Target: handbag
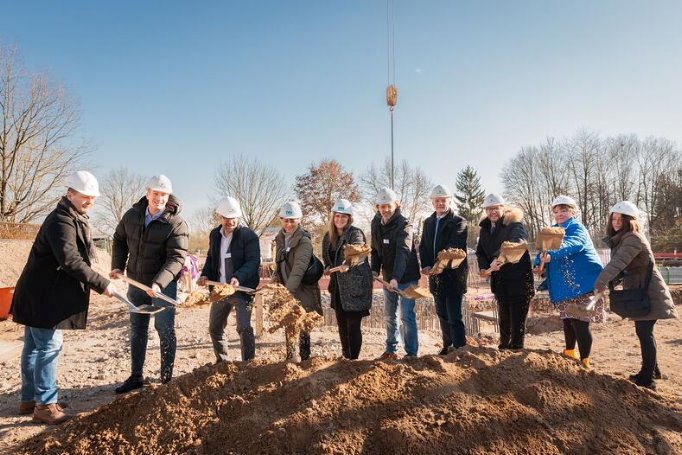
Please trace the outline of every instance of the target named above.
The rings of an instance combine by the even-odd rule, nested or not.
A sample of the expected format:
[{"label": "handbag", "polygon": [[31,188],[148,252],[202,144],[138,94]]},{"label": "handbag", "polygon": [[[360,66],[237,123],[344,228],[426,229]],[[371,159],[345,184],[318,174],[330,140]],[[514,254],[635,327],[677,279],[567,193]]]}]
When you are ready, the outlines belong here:
[{"label": "handbag", "polygon": [[609,299],[611,311],[617,314],[623,318],[636,318],[646,316],[651,310],[651,304],[649,300],[648,291],[649,286],[653,271],[654,262],[650,260],[648,268],[647,277],[642,288],[614,290],[614,281],[609,282]]},{"label": "handbag", "polygon": [[302,278],[301,282],[306,285],[311,285],[315,284],[319,281],[322,276],[324,272],[324,266],[320,259],[314,254],[312,254],[308,267],[305,272]]}]

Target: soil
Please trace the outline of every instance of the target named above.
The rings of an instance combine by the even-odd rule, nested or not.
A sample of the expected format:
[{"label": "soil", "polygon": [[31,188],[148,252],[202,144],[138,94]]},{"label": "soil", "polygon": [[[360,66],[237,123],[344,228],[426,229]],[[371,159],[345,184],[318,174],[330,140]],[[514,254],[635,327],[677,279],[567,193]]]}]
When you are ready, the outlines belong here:
[{"label": "soil", "polygon": [[[0,364],[0,453],[40,454],[202,453],[446,453],[648,453],[667,454],[682,453],[682,321],[666,320],[656,323],[659,364],[667,379],[657,381],[657,392],[639,388],[625,379],[639,369],[639,347],[632,323],[611,317],[605,324],[594,324],[593,368],[588,371],[557,355],[563,345],[562,331],[550,331],[557,316],[533,314],[542,330],[526,338],[526,350],[519,352],[497,351],[494,331],[445,356],[432,355],[440,350],[438,331],[420,330],[420,357],[386,361],[373,360],[383,352],[383,329],[363,329],[363,345],[360,361],[341,360],[336,327],[323,326],[312,331],[312,359],[298,364],[286,363],[283,331],[258,337],[256,361],[238,362],[239,346],[232,315],[227,331],[232,361],[215,365],[208,331],[208,305],[181,308],[176,318],[178,345],[174,380],[162,386],[158,381],[159,345],[155,330],[151,330],[145,372],[152,384],[125,396],[116,396],[112,389],[129,375],[128,314],[122,303],[102,296],[94,296],[87,331],[67,331],[58,373],[61,399],[69,403],[68,412],[78,416],[57,428],[31,423],[31,416],[17,416],[20,381],[18,357]],[[0,341],[18,341],[24,328],[10,321],[0,322]],[[2,273],[10,268],[3,258]]]}]

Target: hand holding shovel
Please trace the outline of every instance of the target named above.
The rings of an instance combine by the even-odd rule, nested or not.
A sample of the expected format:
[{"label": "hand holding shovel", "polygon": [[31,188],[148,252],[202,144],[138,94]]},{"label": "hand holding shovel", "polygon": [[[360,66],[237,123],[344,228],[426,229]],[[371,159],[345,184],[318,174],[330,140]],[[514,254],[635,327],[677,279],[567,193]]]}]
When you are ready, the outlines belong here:
[{"label": "hand holding shovel", "polygon": [[550,250],[555,250],[560,248],[566,231],[560,227],[545,227],[540,230],[536,240],[541,252],[541,263],[538,274],[541,274],[544,270],[545,264],[547,262],[547,252]]},{"label": "hand holding shovel", "polygon": [[497,259],[492,262],[496,265],[495,270],[491,267],[484,271],[484,275],[489,276],[493,272],[499,270],[499,267],[505,264],[514,264],[519,262],[528,250],[528,245],[525,241],[515,242],[506,241],[501,244],[500,250],[500,254]]}]

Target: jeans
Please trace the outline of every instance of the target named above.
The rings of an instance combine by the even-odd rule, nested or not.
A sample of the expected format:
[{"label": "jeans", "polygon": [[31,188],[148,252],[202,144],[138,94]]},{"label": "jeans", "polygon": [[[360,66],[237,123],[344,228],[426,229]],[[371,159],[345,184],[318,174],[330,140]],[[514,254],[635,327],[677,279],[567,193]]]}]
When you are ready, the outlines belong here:
[{"label": "jeans", "polygon": [[[154,315],[154,326],[160,338],[161,364],[161,381],[168,382],[172,377],[177,342],[175,332],[174,322],[176,311],[173,305],[161,299],[149,297],[146,292],[130,285],[127,295],[130,301],[137,305],[150,304],[166,308]],[[130,312],[130,321],[131,375],[142,378],[147,346],[150,315]],[[161,292],[175,300],[177,293],[177,282],[173,281]]]},{"label": "jeans", "polygon": [[459,348],[466,345],[465,328],[462,317],[462,294],[448,295],[444,295],[444,293],[437,293],[433,295],[441,328],[444,348],[451,346],[455,348]]},{"label": "jeans", "polygon": [[646,384],[652,383],[657,367],[657,348],[653,330],[654,332],[654,326],[657,320],[644,320],[642,321],[635,321],[635,325],[636,333],[639,339],[642,359],[642,364],[640,372],[641,381]]},{"label": "jeans", "polygon": [[63,343],[62,330],[29,327],[25,325],[24,336],[24,344],[21,357],[21,376],[22,380],[21,395],[21,402],[28,402],[35,401],[36,404],[44,405],[58,402],[58,390],[56,378],[56,374],[59,358]]},{"label": "jeans", "polygon": [[[405,350],[407,355],[416,356],[418,351],[418,334],[415,311],[415,300],[402,297],[395,293],[384,289],[384,312],[387,336],[386,341],[386,353],[396,353],[398,344],[398,335],[403,341]],[[414,281],[403,284],[399,284],[398,289],[403,290],[418,282]],[[397,316],[398,308],[400,309],[400,319],[402,323],[398,326]]]},{"label": "jeans", "polygon": [[243,361],[250,360],[255,357],[255,338],[253,329],[251,325],[252,303],[251,299],[242,295],[234,294],[224,299],[211,304],[209,319],[209,331],[217,361],[228,361],[228,343],[224,333],[229,315],[233,307],[236,309],[236,329],[240,337],[241,347],[241,357]]}]

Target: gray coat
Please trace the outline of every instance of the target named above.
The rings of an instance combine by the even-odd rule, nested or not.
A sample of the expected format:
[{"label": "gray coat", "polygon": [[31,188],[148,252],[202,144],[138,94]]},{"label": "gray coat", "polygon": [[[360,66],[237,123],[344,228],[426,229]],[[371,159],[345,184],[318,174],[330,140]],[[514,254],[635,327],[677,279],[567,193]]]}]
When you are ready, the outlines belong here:
[{"label": "gray coat", "polygon": [[[654,261],[654,257],[649,243],[641,233],[627,232],[622,234],[618,233],[612,237],[604,240],[611,248],[611,260],[604,268],[595,282],[595,289],[603,289],[622,272],[624,272],[623,283],[623,289],[634,289],[643,287],[647,276],[649,261]],[[677,314],[671,294],[658,269],[654,267],[648,291],[651,307],[650,313],[645,316],[629,319],[634,320],[654,320],[672,318],[676,318]]]},{"label": "gray coat", "polygon": [[276,247],[277,275],[276,280],[282,282],[307,311],[315,311],[322,315],[321,296],[319,283],[308,285],[302,283],[302,279],[309,265],[313,252],[312,242],[309,233],[300,226],[292,235],[288,250],[285,250],[285,241],[283,229],[278,233],[275,239]]}]

